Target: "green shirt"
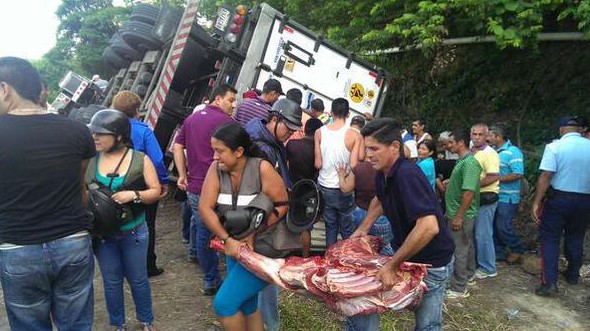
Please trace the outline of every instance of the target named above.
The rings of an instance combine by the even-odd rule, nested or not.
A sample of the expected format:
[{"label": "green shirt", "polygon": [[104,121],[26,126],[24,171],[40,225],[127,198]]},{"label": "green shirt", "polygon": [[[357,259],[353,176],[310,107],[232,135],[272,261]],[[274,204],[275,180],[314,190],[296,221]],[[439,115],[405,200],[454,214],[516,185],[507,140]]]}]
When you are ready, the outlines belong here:
[{"label": "green shirt", "polygon": [[457,161],[445,190],[446,215],[449,219],[454,217],[461,204],[461,199],[463,191],[471,191],[475,193],[474,197],[464,215],[466,219],[472,218],[476,216],[479,208],[480,198],[480,175],[482,171],[482,167],[472,154],[469,153]]}]

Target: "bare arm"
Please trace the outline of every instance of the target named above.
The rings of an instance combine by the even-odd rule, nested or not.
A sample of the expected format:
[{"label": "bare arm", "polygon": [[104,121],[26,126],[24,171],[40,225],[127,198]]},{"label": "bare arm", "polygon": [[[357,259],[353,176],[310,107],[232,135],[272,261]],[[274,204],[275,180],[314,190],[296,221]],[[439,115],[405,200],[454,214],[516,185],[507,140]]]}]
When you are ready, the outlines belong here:
[{"label": "bare arm", "polygon": [[517,180],[523,177],[523,174],[513,173],[512,173],[502,176],[499,177],[500,182],[509,182]]},{"label": "bare arm", "polygon": [[314,165],[316,169],[321,169],[322,167],[322,160],[320,144],[321,144],[321,131],[317,129],[314,135]]},{"label": "bare arm", "polygon": [[348,146],[352,145],[352,147],[350,151],[350,167],[354,167],[358,164],[359,158],[360,138],[359,140],[360,134],[352,129],[348,129],[346,133],[345,138],[347,141],[346,145]]},{"label": "bare arm", "polygon": [[538,225],[540,221],[540,208],[541,202],[550,186],[551,182],[554,172],[546,171],[542,171],[538,179],[536,187],[535,197],[533,203],[531,212],[534,222]]},{"label": "bare arm", "polygon": [[224,228],[215,210],[220,189],[220,185],[217,170],[217,162],[213,162],[209,168],[205,178],[199,200],[199,212],[205,225],[212,233],[220,238],[225,238],[229,237],[229,233]]},{"label": "bare arm", "polygon": [[[288,201],[288,195],[286,187],[282,178],[269,162],[263,160],[260,165],[260,171],[262,186],[262,192],[266,194],[274,203],[283,203]],[[279,215],[272,213],[268,218],[267,223],[269,227],[275,224],[286,215],[288,208],[285,204],[281,206],[276,206],[275,208]]]},{"label": "bare arm", "polygon": [[178,172],[179,176],[177,183],[178,188],[186,192],[188,185],[187,177],[186,162],[186,157],[184,153],[184,149],[185,149],[184,145],[178,143],[174,143],[173,148],[173,154],[174,158],[175,166]]},{"label": "bare arm", "polygon": [[467,190],[463,190],[461,197],[461,203],[451,223],[451,226],[454,231],[459,231],[462,227],[463,222],[465,213],[472,201],[475,195],[474,192]]},{"label": "bare arm", "polygon": [[439,232],[438,221],[434,215],[428,215],[417,219],[416,224],[403,243],[393,256],[379,271],[376,277],[381,280],[385,289],[391,289],[397,281],[397,273],[399,265],[417,253],[433,239]]},{"label": "bare arm", "polygon": [[348,193],[353,191],[355,187],[355,176],[353,172],[348,169],[347,165],[341,163],[338,167],[337,171],[338,173],[340,190],[344,193]]},{"label": "bare arm", "polygon": [[[151,204],[155,202],[159,199],[161,192],[161,188],[157,172],[154,165],[150,159],[146,154],[144,158],[143,176],[147,187],[148,188],[144,190],[138,191],[140,197],[141,203],[147,204]],[[114,200],[119,202],[123,204],[133,201],[136,195],[135,191],[131,190],[124,190],[115,193],[112,197]]]},{"label": "bare arm", "polygon": [[480,180],[480,185],[481,187],[485,187],[499,180],[500,179],[500,175],[498,174],[487,174],[485,177]]}]

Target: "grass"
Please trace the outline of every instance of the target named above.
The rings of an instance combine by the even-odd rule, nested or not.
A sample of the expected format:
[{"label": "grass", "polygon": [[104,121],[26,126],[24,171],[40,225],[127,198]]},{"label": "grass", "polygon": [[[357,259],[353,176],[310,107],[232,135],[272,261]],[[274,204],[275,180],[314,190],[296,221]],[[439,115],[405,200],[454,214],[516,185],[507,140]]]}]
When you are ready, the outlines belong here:
[{"label": "grass", "polygon": [[[292,331],[342,331],[342,317],[328,310],[325,305],[317,301],[281,290],[280,304],[281,330]],[[492,309],[488,303],[480,303],[471,298],[445,304],[443,311],[444,315],[444,330],[465,330],[506,331],[515,329],[507,318],[505,312]],[[406,309],[401,311],[393,311],[383,314],[381,318],[381,330],[393,331],[410,330],[414,329],[414,313]]]}]

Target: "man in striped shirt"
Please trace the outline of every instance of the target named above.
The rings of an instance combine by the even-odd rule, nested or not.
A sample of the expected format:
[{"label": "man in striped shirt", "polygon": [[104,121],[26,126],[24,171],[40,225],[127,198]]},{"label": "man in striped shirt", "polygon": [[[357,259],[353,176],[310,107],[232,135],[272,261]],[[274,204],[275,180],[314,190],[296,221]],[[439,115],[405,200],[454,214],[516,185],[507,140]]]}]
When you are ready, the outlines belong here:
[{"label": "man in striped shirt", "polygon": [[[499,154],[500,162],[500,181],[499,200],[495,218],[495,224],[499,241],[496,248],[496,256],[499,261],[504,259],[509,263],[518,263],[524,250],[524,248],[520,238],[513,228],[513,221],[518,211],[520,200],[520,192],[521,182],[524,172],[523,154],[519,148],[512,144],[510,140],[506,138],[505,132],[503,128],[496,126],[492,126],[488,138],[491,144],[495,146]],[[507,256],[505,248],[509,248],[510,252]]]},{"label": "man in striped shirt", "polygon": [[235,117],[238,123],[244,127],[251,119],[256,118],[266,119],[268,116],[272,106],[276,100],[278,100],[279,96],[283,94],[281,83],[275,79],[270,79],[265,82],[261,95],[254,98],[243,99],[243,101],[237,109]]}]

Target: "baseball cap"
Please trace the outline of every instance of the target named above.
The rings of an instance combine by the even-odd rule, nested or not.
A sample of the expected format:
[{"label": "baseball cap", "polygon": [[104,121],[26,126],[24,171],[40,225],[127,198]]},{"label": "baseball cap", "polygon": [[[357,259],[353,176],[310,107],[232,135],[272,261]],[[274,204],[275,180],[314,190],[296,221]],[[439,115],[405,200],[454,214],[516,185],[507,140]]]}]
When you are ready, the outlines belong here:
[{"label": "baseball cap", "polygon": [[579,127],[583,126],[583,121],[581,117],[574,115],[569,115],[562,117],[559,122],[559,126],[561,127],[568,126],[574,126]]},{"label": "baseball cap", "polygon": [[263,92],[270,92],[275,91],[279,93],[280,95],[284,95],[281,84],[278,80],[274,79],[270,79],[264,83],[263,88]]},{"label": "baseball cap", "polygon": [[321,99],[317,99],[317,98],[312,100],[310,105],[312,109],[323,112],[325,108],[324,105],[323,101]]}]

